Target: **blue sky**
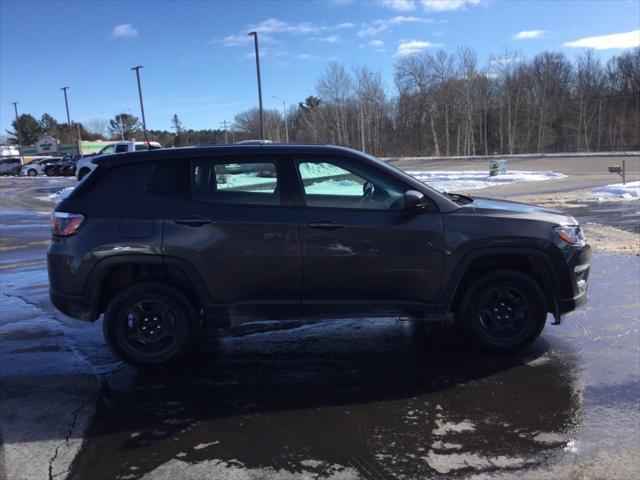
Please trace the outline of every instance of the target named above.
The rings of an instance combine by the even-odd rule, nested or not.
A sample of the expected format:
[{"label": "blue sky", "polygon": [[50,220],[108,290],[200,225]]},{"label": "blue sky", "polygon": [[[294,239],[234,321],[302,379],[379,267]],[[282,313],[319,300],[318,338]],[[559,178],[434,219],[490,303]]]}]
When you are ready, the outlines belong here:
[{"label": "blue sky", "polygon": [[253,29],[260,31],[264,108],[282,108],[272,96],[280,96],[293,105],[313,93],[317,79],[331,59],[349,65],[360,64],[381,72],[389,93],[393,93],[393,66],[398,56],[416,51],[444,49],[451,52],[461,45],[475,48],[482,66],[487,64],[491,54],[499,54],[506,46],[530,57],[543,49],[561,51],[572,57],[591,47],[604,60],[623,51],[626,46],[640,44],[640,0],[567,1],[449,0],[311,1],[140,1],[136,2],[48,1],[44,2],[0,0],[0,126],[3,134],[13,119],[12,101],[19,101],[19,111],[39,116],[45,111],[64,122],[64,101],[60,87],[69,86],[71,118],[85,122],[95,118],[107,119],[122,111],[139,115],[135,75],[129,68],[141,64],[147,123],[151,129],[169,128],[172,114],[177,113],[187,128],[218,128],[223,120],[232,121],[235,113],[258,105],[252,42],[246,33]]}]

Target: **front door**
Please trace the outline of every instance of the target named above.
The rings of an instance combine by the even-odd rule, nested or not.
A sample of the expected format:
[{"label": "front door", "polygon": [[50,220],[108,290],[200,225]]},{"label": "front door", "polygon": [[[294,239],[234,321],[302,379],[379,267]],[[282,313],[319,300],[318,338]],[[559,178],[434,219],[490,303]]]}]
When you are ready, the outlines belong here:
[{"label": "front door", "polygon": [[295,165],[302,191],[302,205],[298,207],[303,249],[303,304],[310,310],[343,303],[353,305],[424,305],[436,302],[439,294],[444,256],[443,247],[443,228],[441,215],[435,211],[416,214],[404,211],[404,193],[409,188],[400,181],[369,165],[338,157],[307,156],[295,158]]},{"label": "front door", "polygon": [[199,273],[216,303],[231,305],[279,305],[299,307],[301,299],[301,253],[298,223],[287,186],[283,179],[287,168],[284,159],[268,155],[199,158],[191,161],[189,176],[190,187],[184,197],[174,199],[169,206],[164,225],[163,250],[165,256],[187,259]]}]

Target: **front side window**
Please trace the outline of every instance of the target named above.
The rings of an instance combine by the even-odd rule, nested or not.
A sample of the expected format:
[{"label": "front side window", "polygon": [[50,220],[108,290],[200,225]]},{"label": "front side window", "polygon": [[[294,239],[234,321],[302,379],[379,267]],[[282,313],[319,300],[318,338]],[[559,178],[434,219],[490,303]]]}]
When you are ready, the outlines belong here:
[{"label": "front side window", "polygon": [[240,162],[230,161],[205,159],[207,160],[195,160],[192,164],[192,194],[194,199],[215,203],[253,205],[268,205],[275,206],[281,204],[280,193],[278,186],[278,169],[276,164],[271,162],[264,162],[254,163],[249,160]]},{"label": "front side window", "polygon": [[128,152],[128,146],[125,144],[120,144],[122,145],[117,145],[116,149],[116,153],[124,153]]},{"label": "front side window", "polygon": [[347,161],[333,160],[303,161],[298,161],[298,169],[304,192],[305,205],[309,207],[362,209],[375,210],[402,210],[404,206],[404,193],[406,188],[397,181],[381,173],[354,165],[346,165]]}]

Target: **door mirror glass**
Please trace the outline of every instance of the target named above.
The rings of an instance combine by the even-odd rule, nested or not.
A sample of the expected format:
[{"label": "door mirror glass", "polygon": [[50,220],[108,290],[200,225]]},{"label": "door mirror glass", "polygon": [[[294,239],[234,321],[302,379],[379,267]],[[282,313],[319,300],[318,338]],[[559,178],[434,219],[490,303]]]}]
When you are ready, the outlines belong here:
[{"label": "door mirror glass", "polygon": [[428,205],[428,202],[423,193],[413,190],[409,190],[405,192],[404,199],[404,206],[406,211],[413,212],[418,212],[426,209]]}]

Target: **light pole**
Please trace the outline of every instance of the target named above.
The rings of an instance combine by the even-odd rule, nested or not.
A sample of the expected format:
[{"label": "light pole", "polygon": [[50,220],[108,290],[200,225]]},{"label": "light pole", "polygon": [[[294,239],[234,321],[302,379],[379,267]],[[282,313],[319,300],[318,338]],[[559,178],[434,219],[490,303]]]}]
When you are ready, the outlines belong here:
[{"label": "light pole", "polygon": [[22,142],[19,127],[17,104],[20,102],[12,102],[12,103],[14,107],[16,123],[16,133],[18,140],[18,146],[19,154],[21,159],[21,163],[24,164],[24,159],[23,155]]},{"label": "light pole", "polygon": [[258,33],[255,31],[247,34],[254,37],[255,54],[257,75],[258,89],[259,101],[260,123],[261,139],[265,138],[264,128],[263,111],[261,80],[260,67],[259,56]]},{"label": "light pole", "polygon": [[[63,91],[64,95],[66,112],[67,120],[68,131],[71,132],[72,125],[71,125],[69,109],[67,91],[70,87],[66,86],[59,89]],[[80,134],[79,125],[78,127],[78,138],[76,144],[76,152],[79,156],[80,152]]]},{"label": "light pole", "polygon": [[132,67],[131,70],[135,70],[136,74],[139,97],[141,112],[143,128],[143,132],[145,140],[149,143],[148,137],[147,136],[146,121],[145,117],[143,101],[139,70],[144,66],[138,65],[139,66]]},{"label": "light pole", "polygon": [[286,143],[289,143],[288,124],[288,122],[286,110],[286,102],[280,97],[276,96],[272,96],[272,98],[277,99],[281,101],[283,105],[283,116],[285,128],[285,133]]}]

